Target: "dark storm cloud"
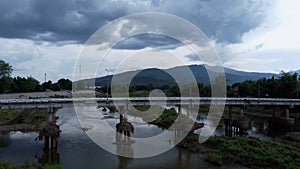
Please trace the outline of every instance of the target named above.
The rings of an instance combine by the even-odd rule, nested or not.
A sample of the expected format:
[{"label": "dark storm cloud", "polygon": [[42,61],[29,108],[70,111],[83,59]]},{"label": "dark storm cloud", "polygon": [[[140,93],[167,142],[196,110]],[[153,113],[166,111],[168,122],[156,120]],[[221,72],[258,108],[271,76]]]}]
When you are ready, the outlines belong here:
[{"label": "dark storm cloud", "polygon": [[232,43],[236,43],[240,42],[243,34],[258,26],[264,18],[266,14],[267,10],[270,5],[266,1],[258,0],[259,1],[245,0],[242,1],[238,0],[192,0],[187,3],[184,1],[178,1],[178,3],[173,3],[173,1],[163,1],[167,3],[161,2],[161,8],[166,9],[170,13],[177,15],[184,18],[188,20],[194,24],[199,28],[210,38],[216,39],[217,42]]},{"label": "dark storm cloud", "polygon": [[178,47],[179,46],[183,45],[182,43],[175,39],[171,38],[167,36],[154,34],[143,34],[135,36],[134,36],[119,42],[112,48],[117,49],[124,49],[135,50],[142,49],[148,47],[150,47],[160,49],[174,49]]},{"label": "dark storm cloud", "polygon": [[191,54],[189,54],[185,56],[187,58],[191,61],[200,61],[201,60],[198,55],[197,55],[193,53]]},{"label": "dark storm cloud", "polygon": [[[84,0],[53,0],[49,1],[35,0],[10,0],[0,2],[0,36],[6,38],[18,38],[56,42],[63,41],[75,41],[78,43],[83,43],[98,29],[110,21],[125,15],[140,12],[148,12],[150,11],[170,13],[186,19],[194,24],[204,32],[210,38],[223,43],[235,43],[240,42],[242,35],[260,24],[268,5],[260,1],[221,0],[213,0],[209,1],[205,0],[196,0],[184,1],[180,0],[165,1],[159,0],[143,1],[131,0],[100,1],[96,0],[92,1]],[[151,42],[148,38],[139,38],[135,39],[129,39],[121,45],[115,47],[118,48],[139,49],[148,46],[167,46],[174,47],[173,42],[168,40],[164,41]]]},{"label": "dark storm cloud", "polygon": [[112,20],[127,14],[127,9],[123,7],[120,3],[109,3],[102,1],[103,4],[94,2],[96,1],[70,0],[65,1],[57,0],[46,1],[34,0],[25,1],[19,0],[14,0],[10,1],[0,1],[0,36],[7,38],[20,38],[51,41],[57,42],[58,41],[77,41],[80,43],[85,42],[89,36],[106,23]]}]

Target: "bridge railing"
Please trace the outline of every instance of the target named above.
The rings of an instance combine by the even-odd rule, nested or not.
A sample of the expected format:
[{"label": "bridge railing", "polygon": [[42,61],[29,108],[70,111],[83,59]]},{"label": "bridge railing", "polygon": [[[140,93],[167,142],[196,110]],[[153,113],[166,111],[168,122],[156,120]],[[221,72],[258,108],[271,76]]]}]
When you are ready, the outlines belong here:
[{"label": "bridge railing", "polygon": [[282,106],[300,106],[300,99],[291,99],[257,98],[222,98],[200,97],[151,97],[153,98],[145,97],[133,97],[131,98],[54,98],[32,99],[14,99],[0,100],[0,105],[26,105],[33,104],[31,105],[48,104],[63,104],[84,103],[88,103],[92,104],[93,103],[110,104],[116,103],[120,104],[125,103],[130,103],[134,105],[139,105],[142,103],[147,104],[152,103],[161,104],[159,103],[178,104],[185,104],[208,105],[214,104],[225,105],[231,105],[236,106],[249,105]]}]

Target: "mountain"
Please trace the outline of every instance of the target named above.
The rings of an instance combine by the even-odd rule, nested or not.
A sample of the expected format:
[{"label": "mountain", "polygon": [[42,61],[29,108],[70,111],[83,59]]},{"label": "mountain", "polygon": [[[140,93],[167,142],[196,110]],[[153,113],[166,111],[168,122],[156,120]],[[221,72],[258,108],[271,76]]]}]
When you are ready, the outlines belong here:
[{"label": "mountain", "polygon": [[[114,75],[114,78],[121,82],[134,77],[131,82],[131,84],[136,85],[147,85],[151,84],[154,86],[171,85],[175,85],[176,83],[175,79],[170,75],[177,75],[176,80],[184,81],[188,81],[186,70],[186,66],[180,66],[167,69],[162,69],[162,70],[154,68],[147,69],[140,71],[130,71]],[[266,73],[250,72],[240,71],[228,68],[224,68],[228,86],[229,85],[247,80],[257,80],[263,78],[271,78],[273,75],[275,78],[279,75],[271,73]],[[188,67],[193,74],[197,82],[200,82],[205,84],[209,84],[210,82],[208,74],[209,71],[213,76],[215,75],[217,76],[219,71],[216,67],[204,65],[189,65]],[[100,77],[95,79],[96,86],[103,86],[107,84],[107,83],[111,83],[112,76],[106,76],[104,77]],[[90,81],[93,79],[85,80],[86,81]]]},{"label": "mountain", "polygon": [[224,68],[225,74],[226,74],[227,82],[230,86],[231,85],[235,83],[242,82],[248,80],[258,80],[264,78],[272,78],[274,76],[276,78],[280,77],[278,76],[280,75],[272,73],[268,73],[250,72],[240,71],[228,68]]},{"label": "mountain", "polygon": [[300,70],[295,70],[297,71],[293,71],[289,72],[293,74],[294,73],[298,73],[296,74],[300,75]]}]

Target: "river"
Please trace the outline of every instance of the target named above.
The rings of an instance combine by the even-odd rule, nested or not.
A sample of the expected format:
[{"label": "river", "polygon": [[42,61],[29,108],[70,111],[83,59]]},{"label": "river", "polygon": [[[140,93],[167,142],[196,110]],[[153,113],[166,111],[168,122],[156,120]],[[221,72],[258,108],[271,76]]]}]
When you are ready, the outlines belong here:
[{"label": "river", "polygon": [[[3,160],[9,161],[16,164],[24,164],[25,161],[29,161],[30,163],[59,162],[63,164],[64,168],[69,169],[93,169],[97,168],[104,169],[127,169],[148,169],[152,168],[173,169],[188,169],[209,168],[213,169],[228,168],[244,168],[238,165],[216,166],[204,161],[201,155],[176,147],[160,155],[147,158],[136,159],[120,157],[110,153],[101,148],[92,141],[89,138],[82,129],[78,121],[77,117],[73,108],[62,108],[57,111],[56,115],[59,116],[57,123],[62,131],[59,141],[57,152],[51,151],[43,151],[43,142],[37,142],[34,140],[39,134],[35,132],[25,133],[18,132],[2,133],[1,132],[0,141],[5,143],[8,146],[0,148],[0,159]],[[135,133],[132,137],[146,137],[158,134],[162,132],[162,130],[156,126],[147,124],[137,117],[128,117],[135,120]],[[249,133],[255,136],[260,136],[255,123]],[[113,125],[119,122],[118,116],[113,114],[114,118],[109,118],[110,123]],[[215,133],[217,135],[222,135],[223,130],[221,126]],[[98,110],[102,117],[105,113]],[[262,134],[261,137],[269,138]],[[258,126],[264,126],[259,123]]]}]

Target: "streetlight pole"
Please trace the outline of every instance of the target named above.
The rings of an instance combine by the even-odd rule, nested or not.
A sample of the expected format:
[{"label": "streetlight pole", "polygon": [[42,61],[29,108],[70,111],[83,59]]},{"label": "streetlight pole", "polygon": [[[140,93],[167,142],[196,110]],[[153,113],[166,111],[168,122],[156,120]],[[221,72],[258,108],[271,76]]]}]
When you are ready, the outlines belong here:
[{"label": "streetlight pole", "polygon": [[297,99],[299,99],[299,83],[300,75],[298,76],[297,77]]},{"label": "streetlight pole", "polygon": [[47,73],[44,74],[45,80],[45,84],[47,80]]},{"label": "streetlight pole", "polygon": [[108,100],[108,69],[105,69],[106,73],[107,73],[106,76],[106,90],[107,102]]},{"label": "streetlight pole", "polygon": [[260,88],[260,79],[258,82],[258,97],[260,98],[261,93],[260,90],[261,86]]}]

